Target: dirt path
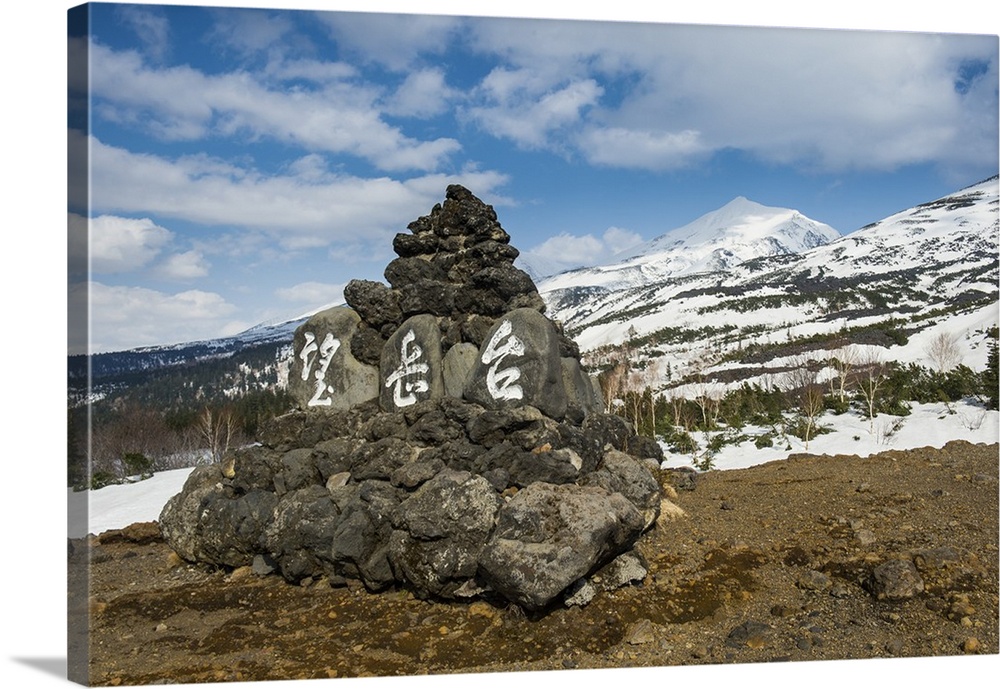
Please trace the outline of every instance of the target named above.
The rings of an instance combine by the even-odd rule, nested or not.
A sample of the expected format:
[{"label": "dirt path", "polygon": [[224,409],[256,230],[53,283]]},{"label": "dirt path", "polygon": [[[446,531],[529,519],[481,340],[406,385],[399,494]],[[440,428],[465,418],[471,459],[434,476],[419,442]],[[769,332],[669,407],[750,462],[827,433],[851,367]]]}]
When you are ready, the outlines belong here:
[{"label": "dirt path", "polygon": [[[157,535],[155,524],[102,534],[92,551],[90,682],[101,685],[430,674],[464,672],[676,665],[998,653],[998,447],[957,442],[940,449],[889,452],[872,457],[795,457],[750,469],[700,474],[692,490],[679,489],[675,502],[687,516],[660,524],[640,540],[639,549],[650,565],[643,584],[600,594],[586,607],[558,608],[532,618],[517,608],[425,602],[402,590],[373,595],[360,588],[332,588],[321,580],[305,587],[290,586],[275,576],[259,578],[247,570],[213,571],[179,562]],[[873,574],[893,559],[915,564],[881,586],[871,583]],[[84,549],[76,542],[70,556],[71,568],[84,562]],[[906,577],[916,572],[920,585]]]}]

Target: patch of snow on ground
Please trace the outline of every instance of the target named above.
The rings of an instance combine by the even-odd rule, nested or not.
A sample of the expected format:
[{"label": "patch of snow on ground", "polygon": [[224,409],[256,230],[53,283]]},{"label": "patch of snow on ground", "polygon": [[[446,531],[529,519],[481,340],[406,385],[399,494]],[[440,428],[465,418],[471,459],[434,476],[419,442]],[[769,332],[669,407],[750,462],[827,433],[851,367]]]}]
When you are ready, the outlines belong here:
[{"label": "patch of snow on ground", "polygon": [[68,495],[68,534],[70,538],[77,538],[127,526],[131,523],[157,521],[163,507],[172,496],[180,492],[188,476],[194,467],[160,472],[147,479],[128,484],[112,485],[96,490],[74,492],[70,489]]},{"label": "patch of snow on ground", "polygon": [[[1000,441],[1000,412],[987,410],[976,404],[961,402],[949,404],[913,404],[908,416],[878,415],[872,422],[854,413],[838,415],[827,413],[818,420],[821,426],[830,428],[831,432],[813,437],[806,448],[804,441],[792,436],[774,438],[774,447],[757,449],[752,438],[768,429],[744,429],[751,439],[736,445],[726,445],[714,457],[712,468],[722,470],[744,468],[787,458],[790,454],[803,453],[818,455],[845,454],[867,456],[889,450],[904,450],[925,447],[941,448],[951,440],[964,440],[974,443],[992,444]],[[665,449],[664,469],[693,466],[692,455],[671,453]],[[701,446],[705,445],[703,434],[697,432],[694,436]]]}]

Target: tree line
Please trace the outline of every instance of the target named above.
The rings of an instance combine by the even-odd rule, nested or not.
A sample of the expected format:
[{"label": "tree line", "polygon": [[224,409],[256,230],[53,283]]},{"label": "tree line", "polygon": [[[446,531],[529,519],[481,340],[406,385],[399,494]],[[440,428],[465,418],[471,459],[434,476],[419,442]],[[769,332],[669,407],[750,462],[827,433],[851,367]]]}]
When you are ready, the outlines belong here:
[{"label": "tree line", "polygon": [[[665,376],[640,358],[630,341],[614,347],[606,347],[587,363],[596,369],[606,408],[629,421],[636,433],[661,440],[672,452],[692,455],[692,463],[701,468],[711,468],[713,455],[727,444],[751,440],[761,449],[790,436],[800,439],[808,450],[810,441],[827,430],[820,421],[824,414],[856,413],[868,421],[869,434],[890,433],[894,430],[875,426],[878,415],[908,416],[911,403],[952,403],[971,398],[985,409],[998,409],[998,349],[995,329],[991,334],[985,369],[976,372],[961,363],[961,350],[955,338],[946,332],[935,337],[924,350],[930,366],[885,360],[883,348],[846,344],[817,360],[802,354],[788,358],[784,365],[738,385],[726,385],[707,374],[704,366],[695,365],[692,373],[662,389]],[[752,437],[744,430],[751,426],[757,429]],[[695,440],[700,432],[704,446]]]},{"label": "tree line", "polygon": [[262,424],[271,418],[289,411],[292,406],[290,397],[282,388],[249,392],[232,400],[170,406],[164,409],[126,396],[111,402],[70,408],[68,412],[68,485],[77,488],[97,488],[131,479],[149,476],[154,472],[219,461],[228,450],[252,442]]}]

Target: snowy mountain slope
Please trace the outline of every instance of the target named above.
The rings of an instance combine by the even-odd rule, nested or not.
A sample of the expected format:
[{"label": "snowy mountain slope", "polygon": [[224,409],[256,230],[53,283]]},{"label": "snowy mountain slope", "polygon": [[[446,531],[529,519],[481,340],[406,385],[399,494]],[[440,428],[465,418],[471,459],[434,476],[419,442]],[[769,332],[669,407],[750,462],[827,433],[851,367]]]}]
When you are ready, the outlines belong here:
[{"label": "snowy mountain slope", "polygon": [[828,225],[812,220],[792,209],[767,207],[739,196],[721,208],[706,214],[688,224],[623,253],[613,264],[569,271],[541,281],[539,291],[551,291],[567,287],[584,285],[615,289],[654,283],[673,277],[699,273],[729,270],[745,261],[776,255],[796,254],[838,239],[841,235]]},{"label": "snowy mountain slope", "polygon": [[[965,343],[964,357],[971,367],[981,366],[985,359],[985,333],[997,324],[998,262],[998,181],[995,177],[949,196],[908,209],[843,237],[798,253],[754,258],[720,271],[668,277],[628,287],[610,280],[596,286],[594,276],[611,267],[566,273],[540,285],[550,316],[560,321],[597,366],[604,347],[630,341],[637,357],[647,359],[658,373],[661,387],[681,374],[742,366],[753,367],[791,341],[819,343],[836,335],[886,348],[887,356],[896,356],[908,340],[922,331],[946,332]],[[635,266],[651,253],[621,264]]]},{"label": "snowy mountain slope", "polygon": [[[332,307],[345,305],[343,301],[323,305],[290,318],[281,318],[256,325],[233,336],[168,345],[147,346],[125,351],[100,353],[89,355],[90,374],[95,380],[106,377],[194,364],[206,361],[230,358],[247,350],[273,345],[278,347],[290,344],[296,329],[314,314]],[[69,377],[71,385],[84,380],[87,373],[88,357],[84,355],[69,356]]]},{"label": "snowy mountain slope", "polygon": [[[908,209],[865,227],[836,242],[816,250],[812,255],[812,263],[824,266],[830,275],[847,276],[855,274],[861,269],[871,273],[884,273],[935,264],[941,267],[939,271],[960,272],[973,280],[968,286],[972,287],[976,277],[975,267],[987,268],[995,262],[997,245],[997,178],[993,178],[943,198]],[[990,281],[995,287],[995,279]]]}]

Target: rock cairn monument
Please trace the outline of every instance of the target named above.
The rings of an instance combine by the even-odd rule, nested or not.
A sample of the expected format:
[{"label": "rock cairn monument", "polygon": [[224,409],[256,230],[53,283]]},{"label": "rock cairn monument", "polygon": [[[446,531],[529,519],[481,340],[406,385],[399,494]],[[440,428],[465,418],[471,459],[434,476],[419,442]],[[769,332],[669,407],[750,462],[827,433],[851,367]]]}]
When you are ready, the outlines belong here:
[{"label": "rock cairn monument", "polygon": [[255,445],[234,451],[223,463],[196,468],[181,491],[163,509],[158,523],[167,542],[185,560],[229,567],[251,566],[261,576],[275,571],[290,582],[325,580],[336,586],[358,581],[373,592],[400,585],[424,598],[505,600],[536,611],[558,602],[585,603],[600,584],[606,588],[642,579],[646,568],[632,545],[659,515],[661,491],[647,460],[663,458],[657,444],[635,435],[624,420],[604,412],[594,384],[581,368],[578,347],[549,319],[532,279],[512,264],[518,254],[492,208],[461,186],[451,185],[444,200],[393,240],[396,257],[385,269],[386,284],[355,279],[344,288],[347,305],[317,313],[295,332],[288,387],[299,408],[267,424]]}]

